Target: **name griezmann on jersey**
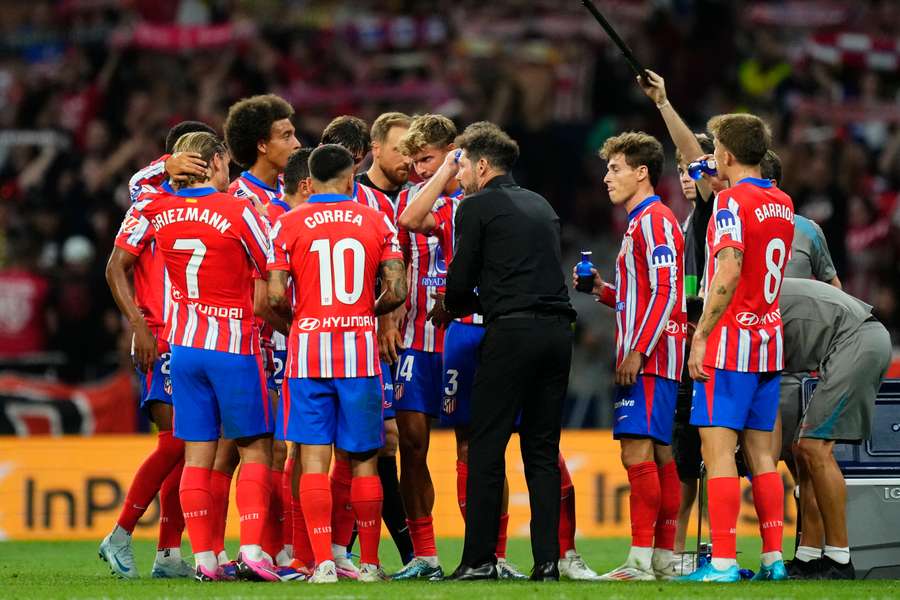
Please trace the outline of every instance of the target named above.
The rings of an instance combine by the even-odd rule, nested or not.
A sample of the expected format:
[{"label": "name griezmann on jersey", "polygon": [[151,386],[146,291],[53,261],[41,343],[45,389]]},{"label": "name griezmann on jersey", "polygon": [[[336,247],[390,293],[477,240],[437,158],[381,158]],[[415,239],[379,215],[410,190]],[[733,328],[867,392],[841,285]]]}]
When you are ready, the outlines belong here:
[{"label": "name griezmann on jersey", "polygon": [[154,229],[159,230],[167,225],[180,222],[197,222],[204,223],[213,227],[223,234],[232,226],[229,220],[217,212],[205,208],[201,211],[198,207],[188,207],[184,208],[172,208],[154,215],[151,220]]}]

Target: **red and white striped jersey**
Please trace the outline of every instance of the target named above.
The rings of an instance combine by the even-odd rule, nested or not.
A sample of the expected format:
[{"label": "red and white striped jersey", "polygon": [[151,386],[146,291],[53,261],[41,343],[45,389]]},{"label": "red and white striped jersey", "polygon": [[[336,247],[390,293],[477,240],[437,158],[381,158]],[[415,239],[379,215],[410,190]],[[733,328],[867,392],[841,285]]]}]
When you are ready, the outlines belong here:
[{"label": "red and white striped jersey", "polygon": [[[276,187],[271,187],[248,171],[244,171],[229,185],[229,193],[237,198],[246,198],[265,206],[267,214],[265,218],[271,227],[281,215],[290,210],[290,206],[283,201],[283,189],[282,176],[279,175]],[[260,331],[260,337],[263,345],[270,347],[275,350],[287,350],[287,341],[284,335],[276,331],[263,319],[257,317],[256,321]],[[261,278],[263,274],[260,274],[254,278]]]},{"label": "red and white striped jersey", "polygon": [[686,312],[683,288],[683,264],[684,240],[679,224],[671,210],[662,203],[659,196],[654,195],[645,199],[629,213],[629,222],[616,263],[616,283],[601,294],[601,300],[616,309],[616,324],[617,368],[628,353],[635,349],[646,357],[641,373],[679,381],[682,374],[686,333]]},{"label": "red and white striped jersey", "polygon": [[181,189],[174,194],[160,193],[138,209],[139,217],[133,235],[148,235],[148,230],[152,229],[158,251],[162,253],[171,284],[171,304],[166,321],[164,335],[170,344],[241,354],[257,354],[260,350],[257,327],[254,322],[252,295],[252,275],[254,271],[264,272],[268,250],[268,229],[248,200],[240,200],[209,187]]},{"label": "red and white striped jersey", "polygon": [[393,259],[402,259],[395,229],[387,216],[346,196],[337,194],[314,194],[308,201],[282,216],[272,230],[268,269],[289,272],[297,289],[288,348],[286,376],[294,378],[346,378],[376,376],[381,373],[375,331],[375,283],[381,262]]},{"label": "red and white striped jersey", "polygon": [[352,199],[358,203],[365,204],[372,208],[385,214],[392,224],[396,225],[396,220],[398,214],[395,207],[391,201],[384,193],[380,191],[355,181]]},{"label": "red and white striped jersey", "polygon": [[[398,236],[408,267],[409,279],[409,291],[406,303],[407,312],[401,330],[404,348],[432,352],[443,352],[445,330],[426,320],[427,313],[433,308],[435,301],[431,296],[446,286],[447,269],[440,243],[439,237],[435,235],[425,235],[401,229]],[[397,214],[402,214],[410,198],[421,188],[421,184],[401,191],[398,197]],[[435,206],[435,210],[441,207],[443,200],[439,199]]]},{"label": "red and white striped jersey", "polygon": [[156,247],[153,235],[154,231],[147,221],[140,218],[140,210],[156,197],[157,193],[142,193],[136,202],[130,206],[121,224],[115,242],[115,246],[137,257],[133,272],[134,299],[148,326],[156,337],[160,352],[168,351],[168,345],[162,334],[170,305],[171,289],[162,254]]},{"label": "red and white striped jersey", "polygon": [[766,179],[746,178],[717,195],[712,218],[707,229],[707,264],[704,287],[709,298],[709,288],[717,267],[717,255],[722,249],[731,247],[743,252],[742,268],[738,284],[730,303],[708,338],[704,366],[739,372],[773,372],[783,369],[783,331],[778,299],[794,233],[794,216],[792,199]]},{"label": "red and white striped jersey", "polygon": [[150,192],[171,191],[163,188],[163,184],[168,180],[168,175],[165,170],[165,162],[170,156],[170,154],[164,154],[136,172],[129,181],[129,189],[130,199],[132,203],[137,202],[141,194]]},{"label": "red and white striped jersey", "polygon": [[[442,195],[432,211],[436,224],[432,234],[437,236],[440,241],[440,245],[447,267],[452,263],[455,247],[455,236],[454,225],[456,213],[463,200],[463,194],[461,188],[457,193],[450,196]],[[477,313],[454,319],[462,323],[482,325],[484,322],[483,316]]]}]

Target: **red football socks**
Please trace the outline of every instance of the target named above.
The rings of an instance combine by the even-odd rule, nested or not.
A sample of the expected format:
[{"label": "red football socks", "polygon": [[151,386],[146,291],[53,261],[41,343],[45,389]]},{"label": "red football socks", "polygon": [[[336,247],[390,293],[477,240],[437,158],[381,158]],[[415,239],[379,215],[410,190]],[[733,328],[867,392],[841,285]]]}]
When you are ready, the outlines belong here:
[{"label": "red football socks", "polygon": [[495,556],[499,559],[506,558],[508,536],[509,514],[507,513],[501,515],[499,525],[497,542],[495,550]]},{"label": "red football socks", "polygon": [[182,459],[165,479],[160,489],[160,508],[159,531],[158,550],[169,548],[181,548],[182,535],[185,525],[179,495],[180,482],[182,475],[184,463]]},{"label": "red football socks", "polygon": [[127,493],[124,504],[118,519],[118,525],[123,529],[132,533],[136,524],[159,491],[166,478],[184,457],[184,441],[174,437],[172,431],[159,431],[157,445],[153,452],[146,458],[136,473]]},{"label": "red football socks", "polygon": [[351,501],[357,526],[360,546],[360,563],[376,565],[380,564],[378,554],[381,529],[381,512],[383,500],[383,492],[380,479],[377,475],[364,477],[353,477],[351,485]]},{"label": "red football socks", "polygon": [[632,547],[652,548],[656,521],[660,506],[660,485],[656,462],[647,461],[627,468],[628,478],[631,486],[630,499],[632,537]]},{"label": "red football socks", "polygon": [[407,523],[414,548],[414,555],[417,557],[426,557],[437,556],[432,516],[428,516],[415,519],[407,519]]},{"label": "red football socks", "polygon": [[240,518],[240,546],[262,545],[262,536],[269,509],[270,485],[270,469],[268,465],[257,463],[242,463],[236,486],[236,500]]},{"label": "red football socks", "polygon": [[456,482],[458,506],[464,521],[466,517],[466,491],[468,472],[467,463],[457,460],[456,465],[457,478]]},{"label": "red football socks", "polygon": [[350,461],[335,460],[331,475],[332,516],[331,521],[333,529],[332,535],[333,543],[343,546],[348,546],[351,537],[354,523],[353,509],[351,503],[351,481],[352,475]]},{"label": "red football socks", "polygon": [[715,558],[736,559],[736,529],[740,508],[740,485],[738,477],[719,477],[709,479],[708,484],[710,535],[713,546],[711,555]]},{"label": "red football socks", "polygon": [[293,530],[292,534],[293,556],[305,566],[314,566],[315,560],[300,499],[298,498],[292,498],[292,520]]},{"label": "red football socks", "polygon": [[183,470],[180,486],[180,498],[184,520],[186,524],[192,549],[193,554],[212,550],[212,533],[211,512],[212,500],[209,489],[210,483],[210,469],[186,466]]},{"label": "red football socks", "polygon": [[326,560],[333,560],[332,546],[332,495],[327,474],[321,473],[303,473],[300,480],[300,499],[309,539],[313,553],[316,566]]},{"label": "red football socks", "polygon": [[262,535],[262,542],[263,550],[274,560],[277,554],[283,549],[284,543],[282,537],[282,520],[283,516],[282,501],[282,469],[269,469],[269,486],[270,492],[269,496],[268,513]]},{"label": "red football socks", "polygon": [[666,550],[674,550],[674,546],[678,515],[681,499],[681,484],[674,461],[670,461],[659,468],[660,504],[655,531],[654,547]]},{"label": "red football socks", "polygon": [[784,508],[784,491],[781,476],[775,471],[753,476],[752,481],[752,490],[754,503],[758,518],[761,538],[763,543],[762,548],[762,553],[782,551]]},{"label": "red football socks", "polygon": [[575,503],[574,487],[564,459],[560,453],[559,458],[559,465],[561,474],[560,503],[560,514],[559,537],[560,558],[564,558],[567,552],[575,549],[575,536],[576,526]]},{"label": "red football socks", "polygon": [[289,457],[285,463],[281,479],[280,487],[273,489],[273,494],[276,489],[280,489],[282,500],[282,538],[285,545],[292,544],[293,530],[292,517],[293,513],[292,506],[292,494],[291,485],[294,460]]},{"label": "red football socks", "polygon": [[212,511],[211,516],[212,524],[213,550],[217,555],[224,551],[225,547],[225,533],[230,494],[232,475],[214,469],[211,471],[210,484],[210,491],[212,499]]}]

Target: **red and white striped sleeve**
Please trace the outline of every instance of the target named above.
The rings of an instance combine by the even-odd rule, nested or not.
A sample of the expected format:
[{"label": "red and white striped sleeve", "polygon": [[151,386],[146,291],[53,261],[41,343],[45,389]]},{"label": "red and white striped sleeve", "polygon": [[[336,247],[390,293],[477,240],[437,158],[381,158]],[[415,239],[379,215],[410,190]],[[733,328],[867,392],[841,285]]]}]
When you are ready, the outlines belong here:
[{"label": "red and white striped sleeve", "polygon": [[634,233],[639,233],[642,243],[650,290],[642,321],[633,339],[631,350],[636,350],[647,357],[652,353],[660,337],[665,330],[678,299],[678,277],[682,276],[678,271],[677,249],[674,229],[678,226],[663,215],[651,210],[642,216]]}]

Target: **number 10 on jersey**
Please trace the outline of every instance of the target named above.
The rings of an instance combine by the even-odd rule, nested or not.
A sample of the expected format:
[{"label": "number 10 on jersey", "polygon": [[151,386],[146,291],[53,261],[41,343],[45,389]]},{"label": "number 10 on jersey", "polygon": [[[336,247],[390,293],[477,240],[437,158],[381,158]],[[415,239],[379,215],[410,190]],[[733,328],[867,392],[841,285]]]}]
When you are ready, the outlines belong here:
[{"label": "number 10 on jersey", "polygon": [[[343,304],[351,305],[356,303],[362,295],[364,286],[365,250],[361,242],[354,238],[344,238],[337,241],[332,248],[330,239],[317,239],[312,242],[310,250],[318,255],[319,261],[320,289],[322,306],[332,306],[334,299]],[[351,262],[350,269],[352,269],[351,288],[347,291],[348,258]]]}]

